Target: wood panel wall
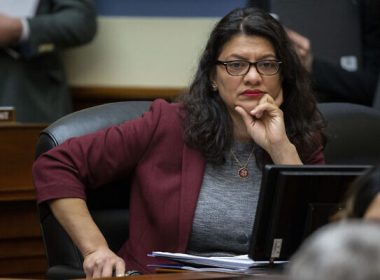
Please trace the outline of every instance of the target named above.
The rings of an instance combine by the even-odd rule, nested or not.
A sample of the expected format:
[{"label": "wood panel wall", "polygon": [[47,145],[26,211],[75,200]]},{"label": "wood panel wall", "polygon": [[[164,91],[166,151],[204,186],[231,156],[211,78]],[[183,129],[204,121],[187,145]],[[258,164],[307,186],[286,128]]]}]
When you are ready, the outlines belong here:
[{"label": "wood panel wall", "polygon": [[44,278],[47,265],[38,218],[31,169],[34,158],[35,145],[40,131],[47,125],[41,124],[36,124],[0,123],[0,154],[1,158],[0,163],[0,277],[7,277]]},{"label": "wood panel wall", "polygon": [[153,100],[157,98],[161,98],[165,99],[169,101],[173,101],[178,95],[185,92],[187,90],[184,88],[145,88],[117,87],[94,87],[79,86],[71,88],[72,98],[73,98],[74,110],[78,110],[89,107],[106,103],[113,102],[133,100]]}]

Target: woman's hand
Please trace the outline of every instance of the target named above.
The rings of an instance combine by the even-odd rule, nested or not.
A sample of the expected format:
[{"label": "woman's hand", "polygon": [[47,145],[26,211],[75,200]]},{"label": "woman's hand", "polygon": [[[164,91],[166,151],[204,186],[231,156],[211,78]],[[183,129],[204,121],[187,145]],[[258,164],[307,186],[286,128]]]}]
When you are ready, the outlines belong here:
[{"label": "woman's hand", "polygon": [[247,129],[248,133],[257,144],[269,153],[274,163],[279,164],[302,164],[294,145],[290,141],[287,136],[284,122],[283,113],[279,107],[275,103],[272,97],[266,94],[260,100],[257,106],[249,112],[245,111],[242,107],[238,106],[235,109],[242,117]]},{"label": "woman's hand", "polygon": [[305,37],[291,29],[287,29],[287,34],[289,38],[293,44],[296,52],[305,68],[306,68],[310,73],[312,69],[313,57],[310,40],[306,37]]},{"label": "woman's hand", "polygon": [[123,276],[125,272],[125,261],[112,252],[109,248],[106,240],[101,232],[93,220],[90,214],[85,201],[83,199],[75,198],[63,198],[50,201],[49,205],[54,215],[69,235],[81,252],[84,257],[83,267],[86,274],[86,278],[90,278],[111,277],[114,271],[116,276]]},{"label": "woman's hand", "polygon": [[20,40],[22,31],[22,24],[20,19],[8,16],[0,13],[0,47],[7,47],[15,43],[16,43]]},{"label": "woman's hand", "polygon": [[123,259],[119,257],[107,247],[102,247],[93,252],[86,255],[83,263],[83,267],[86,274],[86,278],[92,278],[109,277],[113,276],[113,271],[116,277],[124,276],[125,272],[125,263]]}]

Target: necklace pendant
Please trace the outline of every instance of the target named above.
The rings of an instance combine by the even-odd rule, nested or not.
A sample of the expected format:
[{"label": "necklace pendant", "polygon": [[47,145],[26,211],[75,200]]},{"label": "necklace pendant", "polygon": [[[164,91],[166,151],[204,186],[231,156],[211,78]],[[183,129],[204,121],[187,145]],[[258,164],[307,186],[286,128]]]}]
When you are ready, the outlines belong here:
[{"label": "necklace pendant", "polygon": [[242,167],[238,170],[238,174],[240,178],[244,179],[248,177],[248,169],[246,167]]}]

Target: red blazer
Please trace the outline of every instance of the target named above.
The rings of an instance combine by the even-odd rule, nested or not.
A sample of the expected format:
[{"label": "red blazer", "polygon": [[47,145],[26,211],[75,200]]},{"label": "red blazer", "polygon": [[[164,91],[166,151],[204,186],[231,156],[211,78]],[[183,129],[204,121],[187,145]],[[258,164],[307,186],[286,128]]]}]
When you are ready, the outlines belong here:
[{"label": "red blazer", "polygon": [[[59,198],[70,197],[85,198],[85,185],[95,187],[99,186],[134,172],[131,187],[130,216],[130,234],[128,240],[119,251],[119,255],[124,258],[128,270],[135,269],[145,272],[152,272],[146,264],[155,263],[155,259],[146,255],[153,251],[185,252],[191,231],[192,222],[205,168],[205,161],[200,152],[186,146],[183,139],[183,131],[181,121],[179,117],[179,105],[161,100],[157,100],[152,105],[151,109],[140,118],[91,134],[69,140],[38,158],[33,167],[33,171],[38,202]],[[311,158],[310,164],[324,163],[322,145]]]}]

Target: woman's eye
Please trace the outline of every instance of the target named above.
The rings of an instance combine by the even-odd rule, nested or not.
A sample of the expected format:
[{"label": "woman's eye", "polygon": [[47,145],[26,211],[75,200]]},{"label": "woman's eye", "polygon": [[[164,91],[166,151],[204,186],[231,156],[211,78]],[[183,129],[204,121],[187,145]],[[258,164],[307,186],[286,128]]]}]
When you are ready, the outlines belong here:
[{"label": "woman's eye", "polygon": [[231,67],[236,69],[239,68],[243,68],[245,65],[245,63],[239,62],[232,62],[228,65]]},{"label": "woman's eye", "polygon": [[275,64],[275,63],[268,61],[264,61],[266,62],[261,62],[259,65],[259,67],[264,68],[273,68]]}]

